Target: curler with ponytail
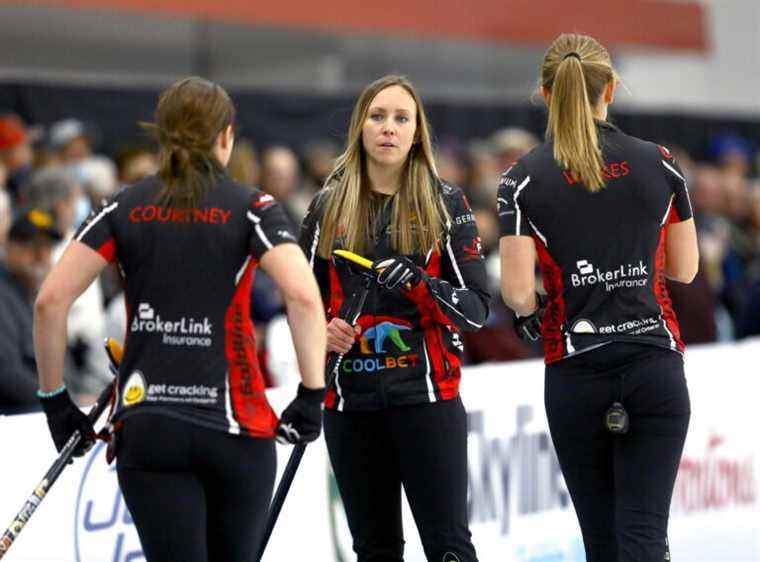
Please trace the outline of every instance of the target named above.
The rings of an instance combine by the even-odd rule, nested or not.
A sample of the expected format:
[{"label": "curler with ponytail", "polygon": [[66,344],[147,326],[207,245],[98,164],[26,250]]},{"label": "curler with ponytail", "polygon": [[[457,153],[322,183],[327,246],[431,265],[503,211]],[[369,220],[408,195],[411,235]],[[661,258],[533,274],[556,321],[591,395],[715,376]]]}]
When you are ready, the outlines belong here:
[{"label": "curler with ponytail", "polygon": [[234,123],[235,109],[226,91],[219,85],[198,77],[189,77],[174,83],[161,94],[155,116],[155,123],[139,123],[154,135],[160,146],[158,174],[165,186],[159,196],[160,203],[177,208],[196,208],[224,170],[223,165],[213,156],[213,148],[219,134],[224,132],[228,126]]},{"label": "curler with ponytail", "polygon": [[547,138],[553,141],[554,158],[561,167],[568,171],[592,192],[600,190],[606,184],[603,174],[604,162],[598,134],[594,119],[594,108],[599,101],[607,85],[617,77],[607,50],[591,37],[575,34],[563,34],[554,41],[545,55],[541,72],[541,85],[549,92]]}]

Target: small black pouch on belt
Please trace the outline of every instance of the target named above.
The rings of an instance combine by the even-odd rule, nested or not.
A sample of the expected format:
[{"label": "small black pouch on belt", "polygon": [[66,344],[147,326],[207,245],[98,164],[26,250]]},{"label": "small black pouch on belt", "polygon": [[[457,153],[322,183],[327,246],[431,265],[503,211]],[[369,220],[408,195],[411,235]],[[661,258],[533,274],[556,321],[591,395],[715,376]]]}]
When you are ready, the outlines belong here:
[{"label": "small black pouch on belt", "polygon": [[626,434],[629,429],[629,419],[628,414],[621,402],[615,401],[606,412],[605,417],[605,425],[608,431],[614,434]]},{"label": "small black pouch on belt", "polygon": [[620,379],[620,387],[619,400],[615,401],[608,409],[605,414],[604,422],[608,431],[614,434],[622,435],[627,433],[630,425],[628,413],[622,403],[623,396],[624,374]]}]

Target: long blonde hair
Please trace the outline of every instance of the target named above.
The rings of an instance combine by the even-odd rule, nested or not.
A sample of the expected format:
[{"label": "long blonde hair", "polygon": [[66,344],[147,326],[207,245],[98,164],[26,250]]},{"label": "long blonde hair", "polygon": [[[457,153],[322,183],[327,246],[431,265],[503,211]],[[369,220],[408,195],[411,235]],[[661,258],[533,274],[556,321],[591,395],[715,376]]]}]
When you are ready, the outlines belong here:
[{"label": "long blonde hair", "polygon": [[320,227],[319,255],[327,259],[337,243],[348,250],[361,254],[366,252],[370,236],[370,188],[366,168],[366,155],[362,140],[362,131],[371,103],[378,93],[391,86],[402,86],[416,102],[416,127],[415,140],[406,161],[401,187],[393,200],[390,223],[392,247],[401,254],[425,254],[436,243],[442,232],[447,213],[440,200],[437,187],[438,177],[433,153],[430,129],[422,103],[414,87],[404,76],[387,75],[368,85],[359,96],[352,112],[345,151],[337,159],[333,169],[325,181],[327,190],[325,208]]},{"label": "long blonde hair", "polygon": [[576,34],[562,34],[551,44],[544,57],[541,69],[541,85],[551,94],[548,106],[548,122],[546,136],[554,141],[553,155],[559,165],[573,174],[592,192],[600,190],[605,184],[603,173],[604,161],[593,114],[594,107],[599,101],[607,85],[618,78],[612,65],[609,53],[599,42],[588,36]]}]

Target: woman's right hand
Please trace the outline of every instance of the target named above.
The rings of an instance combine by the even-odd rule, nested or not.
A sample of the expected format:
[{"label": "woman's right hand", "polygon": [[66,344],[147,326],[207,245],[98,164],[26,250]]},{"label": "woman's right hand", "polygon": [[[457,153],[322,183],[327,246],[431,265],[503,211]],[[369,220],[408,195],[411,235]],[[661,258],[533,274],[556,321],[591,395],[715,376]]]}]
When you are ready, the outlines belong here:
[{"label": "woman's right hand", "polygon": [[361,334],[361,327],[357,325],[353,327],[342,319],[336,317],[330,320],[327,326],[327,348],[328,352],[335,352],[341,354],[347,353],[352,347],[357,335]]}]

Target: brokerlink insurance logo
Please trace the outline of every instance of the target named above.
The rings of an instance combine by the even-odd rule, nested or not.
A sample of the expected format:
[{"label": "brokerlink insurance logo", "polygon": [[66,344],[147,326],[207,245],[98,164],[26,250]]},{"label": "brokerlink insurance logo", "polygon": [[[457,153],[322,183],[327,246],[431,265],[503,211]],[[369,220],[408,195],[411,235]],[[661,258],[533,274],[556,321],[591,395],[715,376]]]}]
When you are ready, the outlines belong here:
[{"label": "brokerlink insurance logo", "polygon": [[137,314],[133,319],[131,326],[131,332],[156,333],[162,335],[162,343],[166,345],[182,346],[210,347],[212,343],[212,324],[208,318],[198,319],[183,317],[178,320],[165,320],[159,316],[149,303],[144,302],[139,304]]},{"label": "brokerlink insurance logo", "polygon": [[145,560],[136,530],[118,486],[115,465],[108,466],[104,459],[104,443],[100,442],[89,454],[86,467],[84,471],[77,498],[75,517],[75,548],[76,562],[136,562]]},{"label": "brokerlink insurance logo", "polygon": [[356,322],[363,328],[359,341],[361,354],[366,357],[343,360],[341,370],[346,373],[371,373],[388,369],[416,367],[420,356],[416,353],[408,353],[412,350],[404,338],[404,334],[411,331],[411,324],[402,319],[386,316],[363,316]]},{"label": "brokerlink insurance logo", "polygon": [[576,262],[578,273],[571,273],[571,283],[573,287],[587,287],[602,283],[606,291],[612,291],[616,289],[642,287],[646,286],[648,281],[648,265],[639,259],[638,264],[631,264],[621,265],[615,269],[603,271],[588,261],[584,259]]}]

